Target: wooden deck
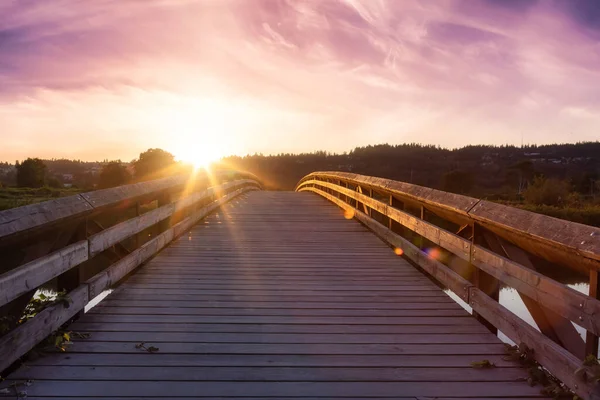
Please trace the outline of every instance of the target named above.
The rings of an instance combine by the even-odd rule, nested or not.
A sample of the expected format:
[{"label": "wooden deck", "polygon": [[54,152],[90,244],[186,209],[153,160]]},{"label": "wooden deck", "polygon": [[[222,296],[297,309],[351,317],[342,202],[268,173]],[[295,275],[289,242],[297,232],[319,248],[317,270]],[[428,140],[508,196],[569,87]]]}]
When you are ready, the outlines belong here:
[{"label": "wooden deck", "polygon": [[[71,327],[73,331],[90,333],[90,339],[75,339],[67,352],[49,355],[28,363],[8,378],[34,381],[26,390],[29,398],[108,398],[115,399],[232,398],[257,399],[392,398],[396,399],[499,398],[540,397],[539,390],[521,381],[528,373],[504,360],[504,345],[428,279],[357,222],[345,219],[342,212],[324,199],[309,193],[253,192],[232,201],[169,246]],[[497,365],[492,369],[473,369],[469,363],[485,359]],[[152,354],[135,347],[141,341],[160,350]]]}]

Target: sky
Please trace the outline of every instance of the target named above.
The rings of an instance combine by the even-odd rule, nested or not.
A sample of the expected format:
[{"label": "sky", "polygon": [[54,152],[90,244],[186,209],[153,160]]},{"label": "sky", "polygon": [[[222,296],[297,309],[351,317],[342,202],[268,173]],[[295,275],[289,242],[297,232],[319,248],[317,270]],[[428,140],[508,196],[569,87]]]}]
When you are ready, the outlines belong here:
[{"label": "sky", "polygon": [[27,157],[130,160],[146,149],[160,146],[188,162],[232,154],[326,151],[341,152],[367,144],[417,142],[454,148],[470,144],[516,144],[589,141],[600,140],[600,1],[592,0],[59,0],[0,0],[0,160],[23,159]]}]

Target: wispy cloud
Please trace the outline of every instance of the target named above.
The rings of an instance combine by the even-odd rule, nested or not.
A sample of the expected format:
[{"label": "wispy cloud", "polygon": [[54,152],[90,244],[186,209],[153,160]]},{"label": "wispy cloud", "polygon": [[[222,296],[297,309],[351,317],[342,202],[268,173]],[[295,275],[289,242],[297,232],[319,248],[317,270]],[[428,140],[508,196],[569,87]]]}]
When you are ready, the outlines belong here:
[{"label": "wispy cloud", "polygon": [[30,155],[132,158],[140,150],[155,145],[174,149],[192,136],[205,140],[218,140],[222,153],[305,151],[320,148],[339,151],[367,143],[417,141],[453,146],[469,143],[518,143],[524,131],[531,142],[599,139],[589,116],[600,104],[600,4],[594,0],[448,0],[433,2],[382,0],[100,0],[82,2],[76,0],[0,1],[0,118],[0,135],[12,138],[0,154],[0,160]]}]

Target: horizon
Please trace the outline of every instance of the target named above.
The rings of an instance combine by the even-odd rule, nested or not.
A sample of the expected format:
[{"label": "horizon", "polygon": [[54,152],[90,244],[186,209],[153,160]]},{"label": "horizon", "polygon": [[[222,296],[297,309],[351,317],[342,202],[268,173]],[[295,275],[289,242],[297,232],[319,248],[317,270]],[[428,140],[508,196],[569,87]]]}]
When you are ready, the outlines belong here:
[{"label": "horizon", "polygon": [[12,160],[30,157],[91,160],[108,159],[132,160],[147,148],[161,148],[188,162],[203,163],[231,155],[321,152],[343,153],[373,143],[437,145],[448,149],[474,145],[508,145],[588,142],[598,140],[600,75],[600,2],[589,0],[562,1],[558,0],[449,0],[436,3],[357,0],[302,1],[298,0],[148,0],[142,5],[132,0],[110,0],[101,3],[56,0],[42,3],[8,2],[0,5],[0,67],[0,132],[5,140],[0,159]]},{"label": "horizon", "polygon": [[[297,156],[321,153],[325,153],[329,156],[340,156],[347,155],[356,150],[369,147],[388,146],[420,146],[424,147],[429,146],[433,146],[438,149],[449,151],[458,151],[470,147],[485,147],[496,148],[511,147],[517,149],[537,148],[547,146],[573,146],[591,144],[600,144],[600,140],[595,141],[554,143],[540,144],[532,144],[532,143],[520,145],[506,144],[494,145],[496,144],[468,144],[464,146],[456,147],[446,147],[438,145],[418,143],[414,142],[410,143],[407,142],[394,144],[388,143],[377,143],[358,146],[346,151],[340,152],[332,152],[324,150],[316,150],[305,152],[275,153],[257,153],[238,155],[240,154],[229,154],[212,161],[210,163],[218,163],[225,159],[237,157],[241,158],[257,156],[265,157],[292,156]],[[22,159],[10,160],[0,160],[0,163],[6,163],[14,165],[15,161],[22,162],[29,158],[38,158],[47,161],[57,161],[61,160],[76,161],[87,163],[99,163],[119,161],[123,163],[131,163],[138,159],[139,155],[129,160],[105,158],[97,159],[64,158],[54,157],[45,158],[33,155]],[[179,159],[176,156],[174,161],[186,164],[193,164],[192,162]],[[151,149],[146,149],[141,152],[143,152]]]}]

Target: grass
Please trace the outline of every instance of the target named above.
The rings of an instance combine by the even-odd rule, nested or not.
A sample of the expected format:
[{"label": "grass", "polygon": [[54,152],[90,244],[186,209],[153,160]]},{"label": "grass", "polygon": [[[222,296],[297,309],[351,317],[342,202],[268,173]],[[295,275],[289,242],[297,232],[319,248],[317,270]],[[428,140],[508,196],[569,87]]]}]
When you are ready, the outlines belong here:
[{"label": "grass", "polygon": [[529,204],[518,201],[492,200],[498,203],[517,208],[561,219],[597,227],[600,227],[600,203],[596,200],[595,202],[589,201],[586,203],[582,203],[560,206],[556,206]]},{"label": "grass", "polygon": [[26,188],[7,187],[3,188],[0,188],[0,211],[12,208],[43,202],[45,201],[77,194],[82,191],[78,189],[66,188],[52,188],[48,187],[34,188]]},{"label": "grass", "polygon": [[517,207],[530,211],[550,216],[557,218],[571,221],[597,227],[600,227],[600,205],[589,205],[581,207],[560,207],[541,205],[520,205]]}]

